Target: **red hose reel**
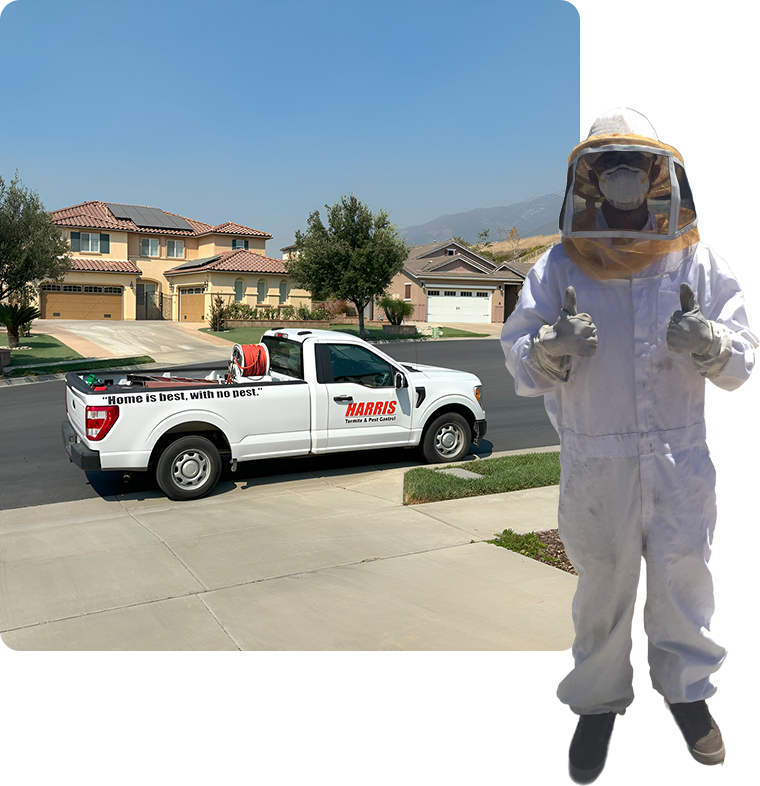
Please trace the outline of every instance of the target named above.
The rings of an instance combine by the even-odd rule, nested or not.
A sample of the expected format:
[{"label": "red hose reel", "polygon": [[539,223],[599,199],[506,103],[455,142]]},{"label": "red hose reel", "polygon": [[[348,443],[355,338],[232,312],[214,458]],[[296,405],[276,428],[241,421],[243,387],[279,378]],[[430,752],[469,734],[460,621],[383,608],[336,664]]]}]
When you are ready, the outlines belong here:
[{"label": "red hose reel", "polygon": [[269,353],[267,347],[263,344],[254,344],[244,345],[236,344],[233,349],[229,367],[230,378],[234,381],[247,377],[260,377],[266,375],[269,370]]}]

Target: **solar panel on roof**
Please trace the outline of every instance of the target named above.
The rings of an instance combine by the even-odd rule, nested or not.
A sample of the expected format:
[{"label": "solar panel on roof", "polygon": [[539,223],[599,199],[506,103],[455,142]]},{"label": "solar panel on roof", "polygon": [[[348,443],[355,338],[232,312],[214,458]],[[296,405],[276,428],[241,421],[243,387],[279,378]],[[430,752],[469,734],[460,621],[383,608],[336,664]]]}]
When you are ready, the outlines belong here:
[{"label": "solar panel on roof", "polygon": [[172,216],[159,209],[114,203],[105,203],[116,218],[131,220],[139,227],[146,228],[192,231],[192,226],[179,216]]}]

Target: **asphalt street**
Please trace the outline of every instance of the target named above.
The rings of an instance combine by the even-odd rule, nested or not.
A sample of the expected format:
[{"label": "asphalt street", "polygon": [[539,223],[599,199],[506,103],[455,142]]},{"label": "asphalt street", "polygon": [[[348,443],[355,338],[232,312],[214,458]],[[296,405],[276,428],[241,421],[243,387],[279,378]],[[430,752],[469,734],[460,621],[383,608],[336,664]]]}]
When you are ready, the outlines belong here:
[{"label": "asphalt street", "polygon": [[[60,424],[66,418],[63,380],[36,384],[12,386],[0,389],[0,509],[10,509],[105,496],[130,490],[138,492],[156,488],[154,477],[147,473],[135,473],[125,487],[121,472],[83,472],[68,461],[61,441]],[[475,451],[486,457],[490,452],[557,445],[558,438],[545,413],[542,397],[528,399],[516,396],[512,379],[506,370],[499,340],[386,343],[379,347],[396,360],[449,367],[474,373],[483,381],[489,433]],[[408,449],[394,449],[308,458],[268,460],[239,464],[235,478],[241,480],[319,469],[330,469],[396,462],[417,454]],[[221,479],[230,472],[226,466]]]}]

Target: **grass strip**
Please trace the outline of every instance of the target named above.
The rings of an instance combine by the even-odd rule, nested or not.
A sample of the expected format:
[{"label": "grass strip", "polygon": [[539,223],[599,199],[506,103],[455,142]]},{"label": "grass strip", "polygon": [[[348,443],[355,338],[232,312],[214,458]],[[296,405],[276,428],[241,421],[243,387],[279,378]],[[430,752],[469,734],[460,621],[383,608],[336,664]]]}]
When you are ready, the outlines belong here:
[{"label": "grass strip", "polygon": [[[260,343],[263,333],[272,328],[266,327],[237,327],[218,332],[213,331],[209,328],[203,328],[199,331],[231,341],[231,343],[248,344]],[[418,333],[408,336],[387,334],[381,328],[373,327],[365,327],[365,336],[371,341],[379,341],[417,339],[423,338],[432,341],[431,337]],[[488,333],[475,333],[459,329],[443,327],[441,331],[441,338],[471,338],[488,337]],[[334,331],[347,333],[359,337],[359,325],[332,324],[329,328]],[[281,326],[287,329],[287,321],[283,321]]]},{"label": "grass strip", "polygon": [[519,534],[510,529],[505,529],[501,533],[495,534],[495,538],[484,542],[499,546],[536,560],[555,566],[560,561],[548,552],[548,546],[533,532]]},{"label": "grass strip", "polygon": [[[34,363],[57,363],[63,361],[75,360],[83,356],[58,340],[48,335],[38,334],[19,338],[19,344],[24,347],[31,347],[27,350],[13,350],[11,354],[10,363],[6,370],[6,375],[12,366]],[[8,346],[8,338],[7,333],[0,333],[0,346]]]},{"label": "grass strip", "polygon": [[460,478],[425,467],[414,468],[406,472],[404,478],[404,503],[408,505],[514,491],[558,484],[560,477],[559,452],[544,452],[512,455],[454,465],[483,475],[477,479]]},{"label": "grass strip", "polygon": [[137,356],[135,357],[119,358],[94,361],[84,360],[80,363],[68,363],[64,365],[53,364],[44,366],[36,366],[32,368],[22,368],[14,369],[9,366],[5,368],[5,377],[22,377],[82,371],[109,369],[118,369],[124,367],[156,362],[150,356]]}]

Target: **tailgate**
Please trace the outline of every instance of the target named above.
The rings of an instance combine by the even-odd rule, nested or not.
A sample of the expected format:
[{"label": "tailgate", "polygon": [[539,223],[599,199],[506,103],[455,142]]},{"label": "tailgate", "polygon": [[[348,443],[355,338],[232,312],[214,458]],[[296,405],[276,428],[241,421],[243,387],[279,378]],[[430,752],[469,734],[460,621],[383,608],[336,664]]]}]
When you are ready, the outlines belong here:
[{"label": "tailgate", "polygon": [[73,389],[67,384],[66,387],[66,404],[67,414],[69,421],[81,439],[85,433],[85,412],[86,404],[85,395]]}]

